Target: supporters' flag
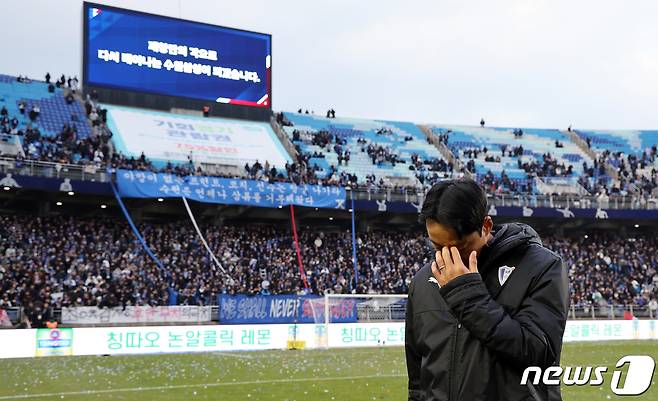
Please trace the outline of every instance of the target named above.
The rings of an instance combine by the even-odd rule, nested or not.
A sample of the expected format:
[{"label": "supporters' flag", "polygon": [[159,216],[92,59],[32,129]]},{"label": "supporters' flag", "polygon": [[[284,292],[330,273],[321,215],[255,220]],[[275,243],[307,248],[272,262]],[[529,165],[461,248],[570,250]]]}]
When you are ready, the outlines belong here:
[{"label": "supporters' flag", "polygon": [[350,192],[351,202],[351,206],[350,213],[351,211],[352,235],[352,257],[354,272],[354,280],[353,284],[355,288],[358,285],[359,273],[357,258],[357,245],[356,241],[355,218],[355,205],[352,191]]}]

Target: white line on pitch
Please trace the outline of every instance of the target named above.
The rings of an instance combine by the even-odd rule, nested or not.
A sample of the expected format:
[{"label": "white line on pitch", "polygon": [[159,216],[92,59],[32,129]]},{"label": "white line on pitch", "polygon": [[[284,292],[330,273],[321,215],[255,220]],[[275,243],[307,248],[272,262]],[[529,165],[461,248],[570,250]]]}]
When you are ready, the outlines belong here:
[{"label": "white line on pitch", "polygon": [[0,400],[24,399],[42,397],[52,397],[72,395],[88,395],[110,393],[151,391],[158,390],[166,390],[201,387],[217,387],[228,386],[251,385],[270,384],[314,381],[331,381],[354,380],[385,378],[392,378],[407,377],[406,373],[394,375],[375,375],[363,376],[341,377],[299,378],[279,379],[256,381],[229,382],[221,383],[209,383],[167,386],[141,387],[100,390],[94,390],[71,392],[29,394],[5,396],[0,396]]},{"label": "white line on pitch", "polygon": [[242,359],[252,359],[256,358],[254,356],[243,353],[231,352],[214,352],[210,355],[217,355],[231,357]]}]

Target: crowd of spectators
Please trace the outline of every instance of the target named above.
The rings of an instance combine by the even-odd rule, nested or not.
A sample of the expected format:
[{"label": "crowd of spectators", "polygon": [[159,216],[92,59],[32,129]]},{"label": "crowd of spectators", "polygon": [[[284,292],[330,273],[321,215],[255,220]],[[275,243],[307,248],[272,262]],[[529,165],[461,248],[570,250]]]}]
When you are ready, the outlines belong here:
[{"label": "crowd of spectators", "polygon": [[656,145],[654,145],[639,155],[633,154],[627,155],[621,152],[611,152],[607,151],[603,154],[607,158],[607,162],[616,169],[618,178],[609,191],[611,193],[629,193],[638,195],[642,197],[646,195],[658,195],[658,150]]},{"label": "crowd of spectators", "polygon": [[[15,155],[18,162],[31,161],[51,162],[61,164],[90,165],[100,168],[105,166],[111,159],[111,142],[112,134],[106,125],[107,111],[97,103],[95,90],[82,101],[87,116],[79,116],[73,111],[70,117],[70,122],[64,123],[59,131],[54,134],[47,134],[42,131],[40,118],[41,110],[37,101],[29,105],[23,100],[18,103],[18,115],[11,116],[5,104],[0,109],[0,132],[4,134],[16,135],[21,138],[22,151]],[[56,82],[57,87],[66,88],[65,94],[68,105],[76,101],[75,95],[79,85],[76,77],[67,78],[63,75]],[[82,124],[91,124],[90,136],[81,136],[78,128]],[[50,74],[46,74],[46,82],[51,86],[55,86],[50,80]],[[24,78],[20,77],[19,82],[30,83]]]},{"label": "crowd of spectators", "polygon": [[621,234],[596,232],[576,237],[552,237],[544,239],[544,244],[559,254],[569,269],[570,282],[572,297],[572,304],[576,306],[603,306],[611,304],[630,304],[641,307],[653,304],[653,316],[656,316],[656,300],[658,300],[658,238],[654,236],[633,235],[627,236]]},{"label": "crowd of spectators", "polygon": [[[477,177],[478,182],[493,193],[514,194],[532,192],[534,177],[577,177],[577,183],[590,193],[596,196],[626,195],[635,196],[639,203],[646,202],[648,197],[658,198],[658,146],[654,145],[638,155],[626,155],[620,152],[600,151],[593,159],[593,163],[582,162],[582,174],[576,174],[573,165],[568,165],[547,151],[538,159],[530,161],[523,158],[525,149],[521,146],[510,146],[506,144],[500,144],[499,150],[493,153],[486,146],[461,148],[450,147],[450,130],[435,132],[438,141],[449,147],[456,157],[465,161],[465,169]],[[496,176],[491,170],[484,174],[476,174],[476,160],[480,159],[485,162],[501,163],[505,157],[515,158],[518,169],[524,170],[527,175],[527,182],[512,181],[503,173]],[[617,170],[617,179],[612,179],[607,170],[607,164]],[[524,132],[520,129],[513,129],[514,137],[522,137]],[[565,143],[555,140],[555,148],[563,148]],[[591,148],[591,138],[585,138],[587,144]]]},{"label": "crowd of spectators", "polygon": [[368,145],[363,144],[362,147],[366,151],[368,155],[371,158],[373,166],[374,165],[380,166],[385,163],[388,163],[394,167],[398,163],[405,163],[405,161],[398,155],[391,150],[390,147],[370,142],[366,144]]},{"label": "crowd of spectators", "polygon": [[[612,152],[609,150],[597,150],[594,168],[590,170],[590,177],[593,176],[598,164],[599,175],[605,175],[605,164],[615,169],[617,175],[617,179],[598,183],[596,190],[598,192],[605,192],[606,195],[619,194],[636,196],[639,201],[644,200],[648,197],[658,198],[658,144],[653,144],[652,146],[637,154],[626,154],[622,152]],[[584,139],[589,149],[592,149],[592,137],[585,137]]]},{"label": "crowd of spectators", "polygon": [[[228,274],[214,265],[189,221],[138,224],[146,241],[163,264],[162,270],[148,257],[134,237],[127,223],[107,218],[5,216],[0,217],[0,308],[22,307],[36,326],[52,318],[52,308],[67,306],[91,306],[110,307],[134,305],[206,305],[216,303],[217,294],[406,293],[413,274],[431,257],[431,248],[421,231],[378,231],[357,233],[358,280],[354,280],[351,234],[347,231],[326,231],[311,227],[299,227],[299,238],[304,271],[310,288],[306,288],[298,268],[292,233],[287,226],[261,225],[202,226],[207,242]],[[573,305],[580,307],[607,304],[649,305],[658,295],[658,241],[656,237],[639,235],[628,238],[618,234],[601,232],[578,237],[549,237],[544,239],[545,245],[562,256],[570,274]]]},{"label": "crowd of spectators", "polygon": [[[502,144],[494,151],[486,146],[458,148],[449,146],[451,130],[446,130],[436,134],[440,142],[451,148],[454,155],[459,159],[465,160],[465,169],[476,177],[477,181],[491,193],[502,194],[528,194],[533,192],[533,182],[535,177],[571,177],[575,175],[572,165],[567,165],[556,158],[549,152],[544,153],[539,160],[531,160],[523,157],[526,150],[522,145],[516,146],[511,146],[507,144]],[[483,174],[478,174],[476,170],[476,160],[492,163],[510,162],[516,160],[516,168],[525,171],[527,178],[513,180],[509,178],[504,169],[499,174],[495,174],[490,170]],[[523,136],[523,129],[513,129],[514,138],[519,138]],[[563,147],[563,144],[556,141],[556,147]]]},{"label": "crowd of spectators", "polygon": [[524,150],[523,146],[510,147],[505,144],[500,144],[500,154],[491,153],[487,147],[454,149],[453,151],[462,158],[467,160],[467,167],[471,172],[475,172],[475,164],[474,160],[481,159],[486,162],[500,163],[506,157],[515,158],[517,167],[525,171],[529,177],[570,177],[574,175],[573,166],[561,162],[549,152],[545,153],[541,156],[541,160],[536,160],[528,161],[523,159]]},{"label": "crowd of spectators", "polygon": [[510,179],[504,169],[499,176],[495,175],[490,171],[483,175],[478,177],[478,182],[487,192],[487,193],[500,195],[503,194],[529,194],[533,193],[533,182],[531,179],[515,180]]},{"label": "crowd of spectators", "polygon": [[549,153],[542,154],[542,158],[540,162],[534,160],[531,162],[523,162],[521,158],[517,159],[518,167],[524,170],[531,177],[570,177],[574,176],[573,165],[566,165]]},{"label": "crowd of spectators", "polygon": [[351,237],[348,231],[322,232],[315,229],[300,227],[300,244],[309,287],[305,289],[296,262],[296,256],[289,227],[263,226],[236,226],[206,227],[205,234],[208,242],[228,273],[224,274],[212,262],[189,222],[138,225],[145,239],[164,266],[163,271],[147,256],[133,236],[127,223],[105,218],[88,219],[67,217],[1,216],[0,222],[0,307],[23,306],[33,322],[42,322],[52,317],[52,307],[72,306],[181,305],[212,304],[220,293],[270,294],[291,293],[352,293],[405,293],[413,272],[422,264],[426,243],[419,234],[378,232],[358,234],[360,278],[355,284],[351,253]]},{"label": "crowd of spectators", "polygon": [[[300,156],[298,161],[304,168],[316,173],[322,170],[311,158],[326,158],[326,153],[336,153],[338,166],[331,166],[322,175],[318,174],[306,176],[307,182],[334,185],[349,185],[353,188],[357,187],[378,190],[384,189],[396,192],[411,191],[416,191],[420,188],[426,188],[443,179],[453,177],[454,169],[453,164],[439,158],[424,159],[414,152],[407,160],[403,159],[389,148],[360,137],[356,141],[359,148],[354,150],[367,153],[373,165],[378,166],[386,164],[393,166],[397,163],[408,164],[410,170],[413,170],[418,181],[417,185],[405,186],[387,183],[382,177],[377,178],[375,174],[367,174],[364,181],[359,181],[355,175],[337,170],[339,166],[349,164],[351,153],[346,139],[325,130],[313,132],[295,130],[291,133],[293,142],[306,141],[320,148],[321,151],[303,152],[300,145],[296,143],[295,147]],[[392,130],[384,127],[375,131],[376,135],[392,135]],[[413,141],[413,136],[405,136],[404,141]],[[283,115],[278,115],[277,120],[285,121]]]},{"label": "crowd of spectators", "polygon": [[[592,167],[584,162],[583,167],[584,174],[578,179],[578,183],[590,193],[595,194],[599,200],[606,202],[612,196],[630,196],[634,207],[643,207],[650,201],[658,198],[658,167],[657,146],[653,145],[640,154],[633,154],[627,155],[621,152],[612,152],[608,150],[604,150],[597,153]],[[612,178],[606,166],[610,166],[616,179]],[[591,138],[586,138],[587,143],[591,147]]]}]

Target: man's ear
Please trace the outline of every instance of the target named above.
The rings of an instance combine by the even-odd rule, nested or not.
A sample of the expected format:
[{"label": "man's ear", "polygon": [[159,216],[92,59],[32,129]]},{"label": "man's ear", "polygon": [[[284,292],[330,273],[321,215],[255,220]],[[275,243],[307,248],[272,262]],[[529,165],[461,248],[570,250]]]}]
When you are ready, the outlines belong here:
[{"label": "man's ear", "polygon": [[482,233],[485,237],[489,235],[491,232],[493,228],[493,221],[491,217],[490,216],[486,216],[484,220],[482,229]]}]

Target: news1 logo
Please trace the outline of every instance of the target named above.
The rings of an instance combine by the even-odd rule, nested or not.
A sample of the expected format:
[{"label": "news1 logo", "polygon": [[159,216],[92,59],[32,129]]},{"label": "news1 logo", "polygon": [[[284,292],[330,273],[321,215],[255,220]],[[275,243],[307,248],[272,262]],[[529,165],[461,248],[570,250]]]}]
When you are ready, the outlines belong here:
[{"label": "news1 logo", "polygon": [[[617,395],[640,395],[647,391],[652,381],[655,367],[655,362],[651,356],[641,355],[629,355],[621,358],[616,364],[616,368],[613,372],[610,387],[613,393]],[[560,379],[565,386],[577,385],[587,385],[598,386],[604,383],[603,373],[607,372],[608,368],[600,366],[596,367],[573,367],[569,366],[564,368],[557,366],[550,367],[543,371],[540,367],[532,366],[525,369],[522,376],[521,385],[526,385],[531,374],[534,374],[531,384],[536,385],[541,382],[546,385],[560,385]],[[624,383],[621,383],[622,371],[618,369],[625,365],[629,364]]]}]

